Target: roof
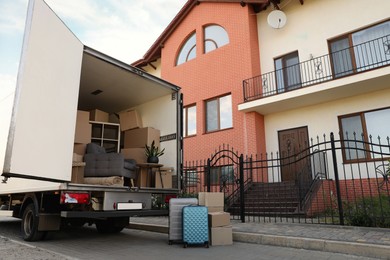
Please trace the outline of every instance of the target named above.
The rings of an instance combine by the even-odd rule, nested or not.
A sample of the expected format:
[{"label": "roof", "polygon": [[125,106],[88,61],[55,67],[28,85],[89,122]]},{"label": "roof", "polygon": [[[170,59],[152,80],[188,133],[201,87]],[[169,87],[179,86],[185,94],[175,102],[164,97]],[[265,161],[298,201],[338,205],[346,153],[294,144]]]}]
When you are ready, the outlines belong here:
[{"label": "roof", "polygon": [[[203,2],[226,3],[239,3],[243,6],[249,5],[253,7],[256,13],[266,9],[271,3],[277,8],[280,3],[280,0],[217,0],[188,0],[166,28],[149,49],[144,55],[142,59],[138,60],[131,64],[132,65],[138,67],[145,66],[161,57],[161,50],[167,38],[169,38],[176,28],[192,9],[197,5]],[[304,0],[300,0],[302,4]]]}]

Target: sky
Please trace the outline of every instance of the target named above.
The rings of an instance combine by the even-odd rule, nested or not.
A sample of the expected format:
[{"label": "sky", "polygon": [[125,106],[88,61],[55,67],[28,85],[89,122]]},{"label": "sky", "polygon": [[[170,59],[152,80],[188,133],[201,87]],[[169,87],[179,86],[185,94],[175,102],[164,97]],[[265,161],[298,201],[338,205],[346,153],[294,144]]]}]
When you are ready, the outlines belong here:
[{"label": "sky", "polygon": [[[172,20],[187,0],[44,0],[51,8],[80,40],[83,44],[129,64],[143,57],[145,53]],[[14,93],[23,37],[28,0],[0,0],[0,101],[10,97]]]}]

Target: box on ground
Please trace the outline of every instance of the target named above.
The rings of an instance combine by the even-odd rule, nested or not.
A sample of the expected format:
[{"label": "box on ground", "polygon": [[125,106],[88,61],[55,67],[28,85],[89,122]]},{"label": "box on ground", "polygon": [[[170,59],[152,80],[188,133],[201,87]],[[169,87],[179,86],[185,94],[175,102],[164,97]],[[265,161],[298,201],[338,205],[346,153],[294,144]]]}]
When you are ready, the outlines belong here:
[{"label": "box on ground", "polygon": [[153,127],[146,127],[144,128],[134,129],[130,130],[126,130],[124,133],[124,148],[145,148],[145,144],[150,146],[153,141],[155,142],[155,146],[160,146],[160,130],[152,128]]},{"label": "box on ground", "polygon": [[76,125],[75,134],[75,138],[74,143],[78,143],[85,144],[91,142],[91,124],[90,126],[89,121],[90,113],[87,111],[82,111],[78,110],[77,113]]},{"label": "box on ground", "polygon": [[224,193],[222,192],[199,192],[198,198],[199,200],[199,205],[201,205],[211,207],[223,207],[224,205]]},{"label": "box on ground", "polygon": [[145,148],[124,148],[126,149],[121,149],[121,154],[123,154],[124,158],[127,159],[132,159],[136,160],[137,163],[146,163],[147,159],[146,155],[145,154]]},{"label": "box on ground", "polygon": [[232,245],[233,243],[232,226],[226,226],[224,227],[216,227],[210,228],[210,241],[212,246],[223,245]]},{"label": "box on ground", "polygon": [[90,121],[105,122],[109,122],[109,114],[106,112],[96,109],[92,110],[90,110]]},{"label": "box on ground", "polygon": [[[155,172],[155,187],[158,188],[172,188],[172,180],[173,168],[161,168],[160,170]],[[161,178],[160,176],[161,174]]]},{"label": "box on ground", "polygon": [[208,210],[209,213],[214,212],[222,212],[224,211],[224,207],[222,206],[207,206]]},{"label": "box on ground", "polygon": [[209,212],[208,216],[209,226],[210,227],[218,227],[229,226],[230,224],[230,214],[226,212]]},{"label": "box on ground", "polygon": [[124,131],[137,128],[142,128],[142,122],[141,118],[136,110],[128,110],[130,111],[123,112],[119,114],[119,116],[121,131]]}]

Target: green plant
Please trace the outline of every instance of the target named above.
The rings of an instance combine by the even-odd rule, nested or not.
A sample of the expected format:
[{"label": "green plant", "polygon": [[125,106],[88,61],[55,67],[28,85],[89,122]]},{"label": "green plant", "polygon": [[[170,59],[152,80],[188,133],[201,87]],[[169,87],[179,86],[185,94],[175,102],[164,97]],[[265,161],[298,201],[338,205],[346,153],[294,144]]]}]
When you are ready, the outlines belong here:
[{"label": "green plant", "polygon": [[146,145],[145,146],[145,153],[148,158],[151,157],[159,157],[163,155],[165,150],[165,148],[161,150],[160,150],[158,146],[155,146],[155,144],[154,140],[153,140],[150,146]]},{"label": "green plant", "polygon": [[348,224],[355,226],[377,227],[388,228],[390,227],[390,198],[386,195],[380,195],[380,196],[369,198],[364,198],[360,199],[354,203],[347,203],[345,209],[345,218]]}]

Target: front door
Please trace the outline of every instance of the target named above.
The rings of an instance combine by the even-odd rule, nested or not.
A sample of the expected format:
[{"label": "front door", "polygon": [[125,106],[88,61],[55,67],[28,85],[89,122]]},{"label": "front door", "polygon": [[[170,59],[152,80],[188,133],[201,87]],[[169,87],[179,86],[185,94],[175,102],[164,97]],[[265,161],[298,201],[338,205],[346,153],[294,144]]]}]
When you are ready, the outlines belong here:
[{"label": "front door", "polygon": [[310,166],[310,160],[308,156],[309,152],[307,149],[309,146],[308,129],[305,127],[293,128],[295,129],[282,130],[278,132],[279,142],[279,146],[281,162],[281,175],[282,181],[308,181],[312,179],[311,175]]}]

